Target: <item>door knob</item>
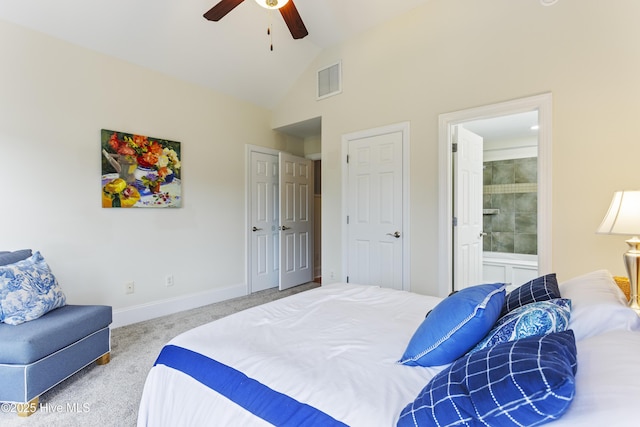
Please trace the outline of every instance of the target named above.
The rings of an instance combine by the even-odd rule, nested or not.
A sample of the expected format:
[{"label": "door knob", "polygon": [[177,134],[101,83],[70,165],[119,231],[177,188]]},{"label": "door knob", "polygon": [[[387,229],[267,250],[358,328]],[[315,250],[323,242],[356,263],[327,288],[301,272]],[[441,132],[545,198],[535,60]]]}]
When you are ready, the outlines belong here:
[{"label": "door knob", "polygon": [[288,227],[283,225],[284,226],[279,227],[280,230],[284,231],[289,229],[292,227]]},{"label": "door knob", "polygon": [[256,228],[258,227],[253,226],[252,231],[255,232],[263,229],[260,228]]},{"label": "door knob", "polygon": [[482,232],[479,234],[479,238],[482,238],[487,236],[487,233],[486,232]]},{"label": "door knob", "polygon": [[397,231],[393,232],[395,233],[387,233],[387,235],[397,238],[401,237],[400,236],[400,233]]}]

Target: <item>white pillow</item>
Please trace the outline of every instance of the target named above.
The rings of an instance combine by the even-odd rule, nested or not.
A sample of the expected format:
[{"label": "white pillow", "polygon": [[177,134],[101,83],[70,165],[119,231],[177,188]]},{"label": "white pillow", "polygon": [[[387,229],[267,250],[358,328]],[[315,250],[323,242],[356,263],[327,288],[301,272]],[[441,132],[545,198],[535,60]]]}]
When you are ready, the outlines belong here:
[{"label": "white pillow", "polygon": [[598,270],[572,279],[559,284],[560,293],[562,298],[566,298],[572,300],[572,307],[569,328],[574,330],[576,341],[607,332],[613,330],[635,330],[640,331],[640,317],[629,307],[624,294],[617,285],[610,272],[606,270]]},{"label": "white pillow", "polygon": [[553,427],[597,426],[634,427],[638,425],[637,410],[637,396],[640,396],[640,364],[637,359],[640,352],[640,332],[617,330],[594,336],[577,343],[578,367],[576,378],[576,394],[567,412],[559,419],[553,422]]}]

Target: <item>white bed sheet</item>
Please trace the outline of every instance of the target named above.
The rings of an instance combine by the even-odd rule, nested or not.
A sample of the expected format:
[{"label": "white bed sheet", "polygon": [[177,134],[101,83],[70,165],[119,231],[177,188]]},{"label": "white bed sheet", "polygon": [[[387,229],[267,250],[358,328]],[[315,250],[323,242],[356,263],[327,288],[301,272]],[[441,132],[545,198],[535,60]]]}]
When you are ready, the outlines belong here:
[{"label": "white bed sheet", "polygon": [[[334,284],[305,292],[232,315],[182,334],[168,343],[196,351],[239,370],[274,389],[315,407],[352,427],[394,426],[401,411],[442,367],[429,368],[401,366],[396,363],[414,332],[428,311],[439,302],[439,298],[374,287],[349,284]],[[640,397],[640,332],[612,331],[577,342],[578,356],[578,372],[576,376],[576,396],[567,414],[550,424],[555,427],[612,425],[623,427],[637,425],[637,402]],[[271,425],[188,376],[170,368],[159,365],[152,368],[148,376],[140,406],[138,426],[266,426]]]},{"label": "white bed sheet", "polygon": [[640,370],[640,331],[616,330],[585,339],[577,342],[578,366],[576,377],[576,395],[568,410],[560,419],[553,422],[549,427],[572,427],[576,426],[595,427],[636,427],[640,425]]},{"label": "white bed sheet", "polygon": [[[349,284],[334,284],[304,292],[232,315],[182,334],[168,343],[196,351],[236,369],[272,388],[310,405],[353,427],[360,426],[394,425],[402,408],[415,397],[433,375],[443,368],[406,367],[397,363],[413,333],[428,312],[441,299],[382,288]],[[191,378],[164,366],[155,366],[148,375],[139,412],[139,426],[212,425],[254,426],[268,425]],[[245,413],[239,424],[238,413]]]}]

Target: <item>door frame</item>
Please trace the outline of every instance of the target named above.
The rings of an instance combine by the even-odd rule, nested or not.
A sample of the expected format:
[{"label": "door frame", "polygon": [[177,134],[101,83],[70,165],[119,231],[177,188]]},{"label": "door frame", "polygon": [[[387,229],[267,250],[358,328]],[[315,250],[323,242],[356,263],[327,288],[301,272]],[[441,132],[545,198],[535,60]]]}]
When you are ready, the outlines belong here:
[{"label": "door frame", "polygon": [[439,296],[447,296],[453,289],[453,239],[452,220],[453,216],[452,201],[453,184],[452,179],[452,127],[473,120],[486,119],[537,110],[539,127],[538,140],[538,271],[541,276],[552,271],[552,247],[551,243],[552,227],[552,160],[551,156],[552,134],[552,96],[550,92],[538,95],[439,115],[439,249],[439,283],[438,288]]},{"label": "door frame", "polygon": [[402,276],[402,289],[410,292],[410,221],[409,178],[410,152],[410,123],[407,121],[380,127],[358,131],[342,135],[341,159],[342,193],[341,207],[342,219],[341,223],[342,251],[342,274],[340,280],[346,282],[348,274],[348,232],[346,223],[348,212],[348,168],[347,159],[349,143],[355,140],[398,132],[402,133],[402,205],[403,212],[402,219],[403,223],[401,233],[403,237],[402,242]]},{"label": "door frame", "polygon": [[246,295],[252,294],[252,276],[251,272],[252,264],[252,233],[250,232],[252,219],[251,216],[252,200],[251,177],[251,153],[255,152],[278,156],[279,150],[249,144],[245,144],[245,149],[245,258],[246,262],[245,271]]}]

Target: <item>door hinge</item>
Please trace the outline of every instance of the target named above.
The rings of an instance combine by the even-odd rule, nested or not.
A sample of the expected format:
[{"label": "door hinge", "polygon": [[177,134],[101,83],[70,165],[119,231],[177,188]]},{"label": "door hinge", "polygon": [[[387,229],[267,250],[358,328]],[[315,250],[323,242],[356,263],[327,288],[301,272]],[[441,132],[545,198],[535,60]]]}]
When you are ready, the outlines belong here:
[{"label": "door hinge", "polygon": [[347,215],[346,220],[347,226],[349,223],[349,215],[348,217]]},{"label": "door hinge", "polygon": [[347,276],[346,279],[346,283],[349,283],[349,276]]},{"label": "door hinge", "polygon": [[453,217],[452,222],[453,226],[456,227],[457,225],[457,217]]},{"label": "door hinge", "polygon": [[347,154],[346,159],[347,165],[349,162],[349,154],[348,156]]},{"label": "door hinge", "polygon": [[453,143],[452,144],[452,152],[455,153],[458,151],[458,144],[459,143],[455,142]]}]

